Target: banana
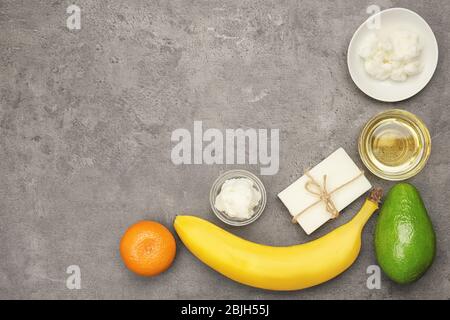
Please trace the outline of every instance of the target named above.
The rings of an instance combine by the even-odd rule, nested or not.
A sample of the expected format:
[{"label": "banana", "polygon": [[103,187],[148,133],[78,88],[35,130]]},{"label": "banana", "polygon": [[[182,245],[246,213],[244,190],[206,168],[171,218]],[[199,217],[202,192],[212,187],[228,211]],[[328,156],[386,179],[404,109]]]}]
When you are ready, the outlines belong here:
[{"label": "banana", "polygon": [[200,260],[226,277],[243,284],[263,289],[283,291],[298,290],[314,286],[327,281],[339,275],[352,265],[359,253],[361,245],[361,234],[365,224],[378,207],[383,192],[379,189],[374,189],[364,203],[361,209],[351,221],[339,227],[321,238],[307,243],[285,247],[276,247],[259,244],[245,240],[234,235],[203,219],[192,216],[176,216],[174,223],[174,228],[185,246]]}]

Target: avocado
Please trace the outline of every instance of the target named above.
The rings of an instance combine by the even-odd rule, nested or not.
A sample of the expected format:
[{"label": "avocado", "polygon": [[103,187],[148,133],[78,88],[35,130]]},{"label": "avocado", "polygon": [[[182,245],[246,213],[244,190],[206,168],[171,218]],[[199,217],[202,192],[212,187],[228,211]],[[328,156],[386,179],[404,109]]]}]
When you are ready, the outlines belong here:
[{"label": "avocado", "polygon": [[421,197],[417,189],[412,185],[408,183],[400,183],[392,187],[387,196],[378,216],[375,232],[375,250],[377,260],[381,268],[388,277],[394,281],[401,284],[405,284],[413,282],[420,278],[432,264],[436,250],[436,236],[431,222]]}]

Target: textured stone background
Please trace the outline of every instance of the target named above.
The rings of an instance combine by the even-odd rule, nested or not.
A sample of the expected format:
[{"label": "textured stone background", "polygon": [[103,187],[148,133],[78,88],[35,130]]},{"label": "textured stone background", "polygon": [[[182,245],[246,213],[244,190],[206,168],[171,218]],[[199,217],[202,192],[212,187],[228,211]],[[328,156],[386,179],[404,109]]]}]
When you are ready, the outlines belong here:
[{"label": "textured stone background", "polygon": [[[376,1],[383,9],[398,6],[410,8],[424,17],[435,32],[440,48],[440,62],[434,77],[424,91],[407,101],[395,104],[380,103],[365,96],[351,81],[346,67],[346,50],[353,32],[367,17],[364,9],[374,1],[241,1],[138,1],[73,1],[82,8],[82,30],[73,32],[66,28],[66,8],[72,1],[0,0],[0,298],[143,298],[273,298],[277,299],[360,298],[450,298],[449,241],[449,218],[450,94],[449,89],[450,1]],[[369,222],[363,236],[363,249],[357,262],[339,278],[314,288],[292,293],[274,293],[243,286],[227,280],[198,261],[179,243],[176,261],[170,271],[153,279],[140,278],[127,271],[122,264],[118,249],[119,240],[126,227],[140,219],[155,219],[169,226],[177,213],[192,213],[222,225],[210,212],[208,194],[212,181],[227,168],[246,168],[258,174],[258,166],[174,166],[170,159],[170,133],[177,128],[192,128],[194,120],[203,120],[205,128],[280,128],[280,170],[277,175],[262,177],[269,195],[268,207],[257,223],[238,229],[226,228],[251,240],[274,245],[285,245],[305,242],[322,235],[348,220],[362,203],[362,198],[350,206],[337,221],[330,222],[310,238],[290,223],[289,214],[275,195],[299,176],[304,168],[315,164],[342,145],[361,166],[355,143],[362,125],[374,114],[392,107],[404,108],[421,116],[429,126],[433,139],[432,157],[424,171],[412,180],[422,193],[437,232],[438,250],[435,262],[424,278],[412,285],[401,287],[383,277],[381,290],[366,289],[366,267],[376,263],[372,244],[374,219]],[[74,264],[81,266],[82,290],[68,290],[65,284],[67,267]],[[372,183],[388,188],[393,184],[368,176]]]}]

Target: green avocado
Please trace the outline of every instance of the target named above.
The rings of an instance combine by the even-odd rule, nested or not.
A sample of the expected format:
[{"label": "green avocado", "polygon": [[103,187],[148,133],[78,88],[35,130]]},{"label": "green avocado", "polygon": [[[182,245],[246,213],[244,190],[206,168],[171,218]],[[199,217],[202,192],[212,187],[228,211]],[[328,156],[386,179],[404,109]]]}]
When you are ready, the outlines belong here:
[{"label": "green avocado", "polygon": [[394,281],[401,284],[405,284],[413,282],[420,278],[432,264],[436,250],[436,239],[433,227],[421,197],[418,191],[413,185],[406,183],[400,183],[391,188],[380,211],[377,221],[375,232],[375,247],[376,257],[381,268],[388,277]]}]

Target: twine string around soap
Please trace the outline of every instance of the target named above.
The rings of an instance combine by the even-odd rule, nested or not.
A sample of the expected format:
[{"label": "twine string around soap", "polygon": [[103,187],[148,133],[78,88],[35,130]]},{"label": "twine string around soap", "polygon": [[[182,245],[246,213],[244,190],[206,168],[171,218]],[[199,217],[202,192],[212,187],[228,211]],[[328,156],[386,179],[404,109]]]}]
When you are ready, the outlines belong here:
[{"label": "twine string around soap", "polygon": [[323,175],[323,181],[322,185],[315,180],[310,173],[308,169],[305,174],[309,180],[305,184],[305,189],[310,193],[318,198],[318,200],[307,207],[293,217],[292,222],[294,223],[298,223],[298,218],[304,213],[313,207],[322,202],[324,202],[326,207],[327,212],[331,214],[333,220],[339,216],[339,212],[331,198],[334,193],[342,189],[355,181],[360,177],[364,175],[364,171],[361,170],[358,175],[341,185],[330,191],[327,190],[327,174]]}]

